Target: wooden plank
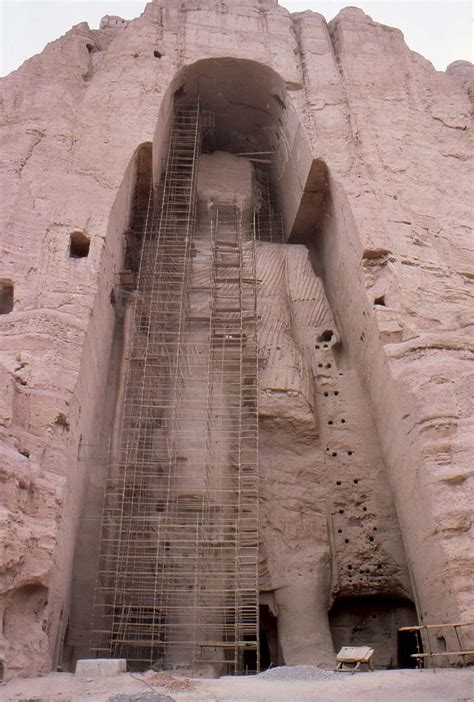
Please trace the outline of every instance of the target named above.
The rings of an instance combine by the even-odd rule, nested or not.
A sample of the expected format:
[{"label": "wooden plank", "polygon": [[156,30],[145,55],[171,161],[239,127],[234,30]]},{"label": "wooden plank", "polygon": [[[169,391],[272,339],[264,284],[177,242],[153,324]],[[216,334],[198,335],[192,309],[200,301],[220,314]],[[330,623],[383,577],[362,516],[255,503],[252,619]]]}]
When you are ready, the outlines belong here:
[{"label": "wooden plank", "polygon": [[443,624],[433,624],[421,625],[409,627],[403,627],[399,628],[399,631],[419,631],[425,629],[433,629],[451,627],[474,626],[474,621],[470,621],[468,622],[449,623]]},{"label": "wooden plank", "polygon": [[257,647],[257,644],[253,641],[237,641],[234,643],[229,643],[223,641],[219,642],[199,643],[197,645],[201,648],[244,648],[253,649]]},{"label": "wooden plank", "polygon": [[470,622],[449,623],[445,624],[428,624],[424,626],[427,628],[434,628],[434,629],[438,628],[451,627],[472,626],[474,625],[474,621]]},{"label": "wooden plank", "polygon": [[457,656],[474,655],[474,650],[469,650],[467,651],[462,651],[440,652],[425,653],[409,654],[414,658],[422,658],[438,656]]},{"label": "wooden plank", "polygon": [[420,631],[426,628],[424,627],[426,626],[414,626],[410,627],[402,627],[397,630],[401,632],[406,631]]}]

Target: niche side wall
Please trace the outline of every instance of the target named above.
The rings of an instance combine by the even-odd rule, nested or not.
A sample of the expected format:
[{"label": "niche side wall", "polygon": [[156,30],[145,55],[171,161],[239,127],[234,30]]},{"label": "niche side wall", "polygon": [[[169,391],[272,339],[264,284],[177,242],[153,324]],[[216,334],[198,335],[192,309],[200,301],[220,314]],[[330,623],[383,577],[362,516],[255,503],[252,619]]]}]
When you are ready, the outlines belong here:
[{"label": "niche side wall", "polygon": [[119,375],[123,360],[123,342],[125,309],[130,301],[130,292],[123,289],[121,275],[126,259],[128,236],[140,174],[137,169],[146,148],[151,161],[151,145],[143,145],[134,152],[111,210],[100,263],[98,290],[82,357],[79,379],[75,395],[80,419],[78,424],[79,444],[77,460],[78,476],[75,486],[71,487],[69,499],[75,518],[68,521],[67,547],[70,561],[74,558],[72,569],[72,581],[69,581],[72,566],[65,574],[63,586],[66,593],[63,619],[57,645],[57,658],[67,668],[73,668],[77,659],[88,655],[89,641],[96,576],[103,499],[112,429],[116,410]]},{"label": "niche side wall", "polygon": [[429,492],[424,484],[420,448],[416,431],[412,431],[411,417],[416,416],[416,399],[403,393],[393,378],[376,322],[373,307],[367,297],[363,275],[364,262],[374,253],[363,250],[349,203],[340,185],[329,174],[328,209],[314,238],[316,255],[321,265],[327,294],[341,330],[350,356],[368,393],[370,404],[388,475],[402,533],[418,614],[421,619],[426,616],[438,620],[449,617],[445,595],[447,590],[440,577],[446,557],[441,548],[430,536],[433,530],[429,504]]}]

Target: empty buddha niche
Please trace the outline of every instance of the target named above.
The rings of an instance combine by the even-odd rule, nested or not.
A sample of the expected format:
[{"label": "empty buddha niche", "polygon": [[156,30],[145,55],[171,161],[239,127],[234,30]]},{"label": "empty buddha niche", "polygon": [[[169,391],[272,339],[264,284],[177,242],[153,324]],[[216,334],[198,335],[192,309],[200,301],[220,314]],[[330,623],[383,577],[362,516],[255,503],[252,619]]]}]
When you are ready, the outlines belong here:
[{"label": "empty buddha niche", "polygon": [[[330,206],[325,165],[314,161],[308,178],[320,188],[303,193],[291,235],[285,240],[282,204],[287,196],[278,161],[253,131],[243,135],[233,127],[233,111],[218,113],[184,101],[175,103],[165,167],[153,188],[147,168],[150,197],[145,203],[146,178],[138,185],[137,212],[145,230],[131,230],[130,241],[141,242],[136,288],[126,304],[119,388],[112,440],[112,455],[106,492],[95,606],[96,651],[114,657],[124,656],[135,671],[150,667],[201,676],[217,676],[284,664],[332,665],[343,634],[359,643],[353,601],[364,597],[364,607],[377,609],[371,598],[386,598],[386,613],[373,625],[381,639],[388,637],[390,618],[409,611],[414,618],[413,597],[398,522],[367,394],[325,292],[320,249],[321,225]],[[387,667],[397,658],[397,636],[391,635]]]},{"label": "empty buddha niche", "polygon": [[[262,195],[251,161],[222,152],[200,155],[198,169],[196,227],[188,281],[186,323],[182,331],[179,371],[180,379],[173,391],[178,397],[176,416],[165,421],[163,427],[176,455],[170,486],[174,514],[170,527],[182,534],[182,545],[164,554],[165,562],[172,565],[174,576],[169,587],[180,596],[174,615],[169,621],[169,667],[175,669],[198,668],[202,674],[220,674],[224,671],[227,628],[239,626],[231,617],[239,576],[231,567],[235,557],[239,526],[238,498],[246,456],[256,438],[248,435],[244,422],[255,420],[251,397],[255,393],[256,349],[251,334],[258,330],[259,382],[259,411],[264,441],[270,424],[273,442],[276,435],[285,436],[287,448],[276,460],[276,476],[281,466],[310,472],[306,486],[314,498],[314,506],[304,514],[304,532],[314,536],[300,546],[297,538],[301,524],[293,519],[291,502],[280,510],[282,541],[273,555],[271,537],[264,547],[279,573],[291,572],[291,581],[275,591],[282,652],[285,661],[332,663],[334,654],[327,615],[330,585],[330,559],[324,498],[314,466],[319,424],[315,385],[314,340],[328,328],[336,329],[321,280],[313,273],[307,247],[255,241],[254,222],[262,207]],[[159,537],[167,542],[174,537],[164,532]],[[262,532],[263,542],[271,535],[270,528]],[[266,488],[259,486],[265,500]]]},{"label": "empty buddha niche", "polygon": [[[167,601],[168,652],[159,664],[177,670],[193,669],[195,674],[217,675],[224,673],[227,662],[226,644],[236,636],[235,629],[243,624],[232,615],[237,589],[245,583],[235,581],[235,560],[240,558],[237,531],[243,528],[239,521],[252,519],[252,507],[239,504],[245,498],[246,462],[253,460],[252,471],[256,463],[256,356],[255,265],[253,221],[254,207],[253,171],[250,162],[220,152],[211,155],[201,154],[198,161],[196,225],[186,275],[182,327],[173,338],[180,348],[176,354],[176,378],[170,390],[170,406],[155,439],[159,452],[166,444],[172,454],[173,466],[167,478],[169,484],[166,509],[157,536],[161,542],[173,543],[173,548],[160,552],[163,568],[170,574],[163,586],[172,590]],[[256,562],[247,565],[253,572],[253,587],[255,595]],[[244,540],[246,528],[257,529],[249,523],[241,536]],[[239,577],[246,578],[244,563]]]},{"label": "empty buddha niche", "polygon": [[[258,669],[262,647],[257,638],[259,613],[272,631],[260,629],[260,636],[271,642],[271,659],[264,664],[333,664],[341,627],[350,627],[354,617],[345,607],[346,598],[396,595],[400,600],[411,596],[402,543],[369,408],[362,387],[346,353],[320,277],[315,272],[316,252],[306,245],[284,243],[278,201],[259,168],[248,159],[219,151],[197,155],[195,194],[179,190],[172,209],[158,211],[160,237],[144,243],[142,281],[149,275],[150,291],[140,296],[136,307],[134,353],[148,353],[146,368],[138,368],[141,416],[130,421],[121,441],[125,451],[124,465],[141,466],[142,483],[135,481],[131,504],[130,536],[144,563],[143,574],[133,572],[133,550],[123,554],[128,566],[116,575],[114,588],[128,590],[128,606],[138,617],[125,625],[129,657],[151,656],[154,667],[205,676],[219,676],[230,670]],[[148,646],[135,646],[137,628]],[[127,397],[134,404],[137,391],[131,385]],[[148,495],[145,503],[135,498],[140,490]],[[338,617],[327,614],[336,601]],[[117,637],[124,619],[117,616]],[[375,540],[377,527],[385,537]]]}]

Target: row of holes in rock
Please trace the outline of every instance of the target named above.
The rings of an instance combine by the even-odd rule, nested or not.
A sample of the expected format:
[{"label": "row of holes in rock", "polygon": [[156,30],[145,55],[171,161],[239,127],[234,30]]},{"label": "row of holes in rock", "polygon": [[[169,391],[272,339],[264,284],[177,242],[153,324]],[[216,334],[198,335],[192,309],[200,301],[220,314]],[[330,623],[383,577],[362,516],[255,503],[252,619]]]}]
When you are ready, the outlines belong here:
[{"label": "row of holes in rock", "polygon": [[[355,485],[359,484],[359,478],[354,478],[351,482]],[[337,450],[330,453],[333,458],[338,456]],[[330,392],[325,390],[323,394],[326,398],[330,396]],[[342,486],[343,481],[337,479],[336,486]],[[328,420],[328,426],[334,426],[334,420]],[[374,536],[369,536],[368,538],[369,542],[374,543]],[[352,450],[348,450],[346,455],[352,456],[354,452]],[[332,391],[333,396],[339,396],[339,391]],[[345,537],[344,541],[346,544],[350,544],[350,539]],[[325,368],[331,368],[333,364],[327,363]],[[344,425],[347,421],[343,418],[339,421]],[[367,513],[367,507],[363,505],[362,510]],[[342,529],[338,529],[337,531],[338,535],[343,533]],[[339,513],[344,515],[344,510],[340,508]],[[324,344],[322,348],[328,348],[328,344]],[[324,364],[320,363],[317,365],[322,368]],[[317,344],[314,348],[318,349],[321,347]],[[330,452],[330,448],[326,447],[326,452]],[[377,527],[373,527],[373,532],[377,531]],[[366,571],[362,568],[359,572],[363,573]],[[352,569],[351,565],[348,570]],[[381,567],[380,563],[377,567]]]},{"label": "row of holes in rock", "polygon": [[[359,571],[361,574],[370,573],[370,570],[361,567]],[[349,572],[349,577],[353,577],[353,573],[351,573],[353,566],[348,564],[347,569]],[[369,535],[367,540],[371,543],[374,543],[375,539],[373,535]],[[351,484],[358,485],[359,483],[359,479],[354,477]],[[343,481],[337,480],[335,485],[339,487],[343,485]],[[336,390],[331,392],[335,397],[339,396],[339,391]],[[330,396],[330,392],[325,390],[323,394],[326,398]],[[334,420],[328,420],[328,426],[334,426]],[[337,450],[330,453],[334,458],[338,455]],[[352,450],[348,450],[346,455],[352,456],[354,452]],[[350,540],[347,536],[344,540],[344,544],[349,544]],[[337,532],[339,535],[343,535],[343,530],[338,528]],[[344,509],[338,509],[339,514],[343,515],[345,511]],[[326,368],[331,368],[333,364],[329,363],[326,363]],[[346,424],[346,420],[342,418],[339,423]],[[362,511],[367,513],[367,507],[363,506]],[[323,363],[317,364],[320,368],[325,367]],[[377,527],[372,527],[373,532],[377,532]],[[328,348],[328,344],[324,344],[322,348]],[[378,569],[382,568],[381,564],[377,564]],[[330,452],[330,448],[326,447],[326,452]],[[320,349],[320,346],[316,345],[316,349]],[[343,375],[341,372],[339,375]]]},{"label": "row of holes in rock", "polygon": [[[338,512],[341,515],[345,513],[345,510],[343,509],[339,509]],[[376,531],[378,530],[376,526],[374,526],[370,529],[374,532],[378,532]],[[365,512],[367,511],[367,507],[362,507],[363,511]],[[337,529],[338,533],[343,533],[342,530],[343,529]]]},{"label": "row of holes in rock", "polygon": [[[359,569],[359,574],[379,575],[375,573],[369,568],[362,566]],[[354,568],[352,564],[348,564],[346,567],[347,572],[349,578],[352,578],[354,574],[353,572]],[[375,543],[375,537],[369,534],[367,537],[370,543]],[[343,535],[343,529],[339,528],[337,530],[337,534],[341,536]],[[348,544],[352,542],[348,537],[344,538],[344,543]],[[382,564],[379,563],[374,566],[379,570],[382,568]],[[372,527],[372,532],[377,532],[377,526]],[[340,508],[339,513],[343,515],[344,510]],[[367,511],[367,507],[365,506],[362,508],[365,513]]]},{"label": "row of holes in rock", "polygon": [[[353,570],[350,570],[348,565],[347,570],[347,577],[350,579],[357,577],[361,575],[368,575],[374,578],[380,578],[384,575],[379,571],[383,568],[382,564],[373,564],[372,568],[360,568],[357,573]],[[374,573],[374,568],[376,570]]]},{"label": "row of holes in rock", "polygon": [[[374,542],[375,539],[373,535],[368,535],[369,542]],[[343,529],[338,527],[337,532],[341,536],[343,533]],[[337,486],[341,486],[343,482],[339,480],[335,482]],[[346,537],[344,540],[344,543],[349,544],[350,543],[350,539]],[[367,506],[362,506],[362,511],[367,513]],[[352,481],[355,485],[359,483],[359,479],[355,479]],[[338,511],[341,515],[345,513],[344,509],[339,509]],[[373,526],[371,530],[375,533],[377,531],[377,527]]]},{"label": "row of holes in rock", "polygon": [[[337,398],[340,394],[338,390],[332,391],[324,391],[323,393],[324,397],[330,397],[331,394]],[[317,367],[323,368],[324,366],[328,369],[332,368],[332,364],[329,362],[325,364],[319,362]],[[328,426],[334,426],[334,420],[328,420],[327,422]],[[338,455],[337,450],[330,453],[332,457],[337,457]],[[331,338],[333,334],[332,330],[324,333]],[[342,418],[339,420],[342,425],[347,423],[345,418]],[[348,450],[347,453],[348,457],[353,455],[353,450]],[[319,350],[322,347],[318,344],[314,347]],[[323,348],[329,348],[329,344],[323,344]],[[339,376],[343,376],[343,373],[339,371]],[[326,452],[330,452],[330,448],[326,448]]]},{"label": "row of holes in rock", "polygon": [[[368,535],[368,539],[370,542],[374,542],[375,541],[375,537],[370,535],[369,537]],[[345,538],[344,541],[344,543],[348,544],[350,543],[350,539],[349,538]],[[343,534],[343,530],[342,529],[338,529],[337,532],[339,534]],[[377,527],[373,528],[376,529],[376,528]]]}]

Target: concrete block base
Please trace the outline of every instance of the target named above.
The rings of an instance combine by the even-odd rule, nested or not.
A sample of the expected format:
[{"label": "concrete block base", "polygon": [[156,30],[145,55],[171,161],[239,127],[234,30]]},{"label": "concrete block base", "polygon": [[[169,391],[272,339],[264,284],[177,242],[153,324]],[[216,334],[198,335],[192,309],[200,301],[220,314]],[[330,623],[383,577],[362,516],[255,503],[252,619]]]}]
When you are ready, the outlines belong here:
[{"label": "concrete block base", "polygon": [[113,676],[127,671],[127,663],[126,659],[83,659],[77,661],[76,666],[75,675],[88,678],[95,678]]}]

